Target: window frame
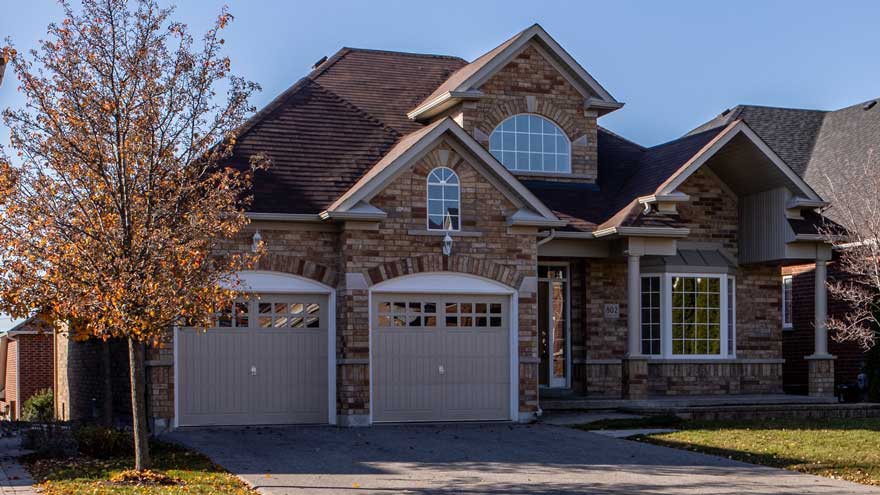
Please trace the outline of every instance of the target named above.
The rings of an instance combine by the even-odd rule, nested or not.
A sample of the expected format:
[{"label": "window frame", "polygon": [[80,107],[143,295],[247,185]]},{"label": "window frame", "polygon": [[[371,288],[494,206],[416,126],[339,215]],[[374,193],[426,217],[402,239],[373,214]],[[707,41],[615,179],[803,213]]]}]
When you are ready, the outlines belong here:
[{"label": "window frame", "polygon": [[[489,134],[489,153],[510,172],[516,174],[527,174],[567,176],[572,174],[572,142],[566,131],[556,122],[547,116],[532,112],[524,112],[512,115],[504,119],[495,126]],[[516,168],[510,168],[505,165],[501,157],[495,155],[492,150],[492,137],[495,133],[500,131],[501,127],[507,122],[521,116],[535,116],[553,125],[564,138],[568,148],[567,157],[566,170],[559,170],[558,166],[553,170],[545,170],[542,159],[541,169],[536,170]],[[517,150],[511,151],[501,150],[502,153],[506,152],[517,153]],[[533,152],[529,151],[525,153],[531,154]],[[531,131],[527,134],[531,137]],[[545,155],[542,150],[541,156]],[[553,154],[559,155],[558,152]],[[541,135],[544,135],[542,131]]]},{"label": "window frame", "polygon": [[[660,292],[661,350],[660,354],[644,354],[649,359],[672,360],[719,360],[736,358],[736,276],[723,273],[654,272],[653,272],[640,274],[640,279],[655,277],[660,278]],[[719,354],[674,354],[672,347],[672,280],[677,277],[700,278],[719,278],[719,309],[720,317]],[[639,299],[639,316],[642,312],[642,293],[640,282]],[[639,327],[640,335],[640,352],[642,348],[642,322],[640,317]],[[734,303],[732,311],[728,311],[730,302]]]},{"label": "window frame", "polygon": [[[426,190],[425,193],[426,202],[425,223],[427,231],[442,232],[448,231],[455,232],[461,231],[462,222],[463,218],[461,204],[461,177],[455,171],[448,167],[444,166],[439,166],[431,169],[428,173],[425,179]],[[435,172],[444,168],[455,177],[457,181],[455,185],[456,193],[456,203],[458,211],[457,218],[458,222],[455,228],[448,229],[443,226],[440,228],[432,228],[430,219],[431,215],[431,207],[430,186],[432,185],[431,179]],[[435,199],[433,201],[441,201],[445,203],[447,201],[444,194],[444,198],[439,200]],[[443,187],[450,187],[445,184],[432,184]],[[444,225],[446,215],[444,215]]]},{"label": "window frame", "polygon": [[[781,304],[782,326],[782,330],[793,330],[793,275],[783,275],[781,279]],[[791,299],[790,311],[786,311],[786,291]],[[786,282],[790,283],[789,284],[788,290],[786,290]]]}]

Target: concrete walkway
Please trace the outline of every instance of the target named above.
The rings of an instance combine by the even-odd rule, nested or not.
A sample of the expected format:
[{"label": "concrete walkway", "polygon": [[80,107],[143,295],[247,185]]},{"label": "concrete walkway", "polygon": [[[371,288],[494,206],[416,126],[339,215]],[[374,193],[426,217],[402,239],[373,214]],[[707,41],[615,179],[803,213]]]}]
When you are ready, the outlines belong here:
[{"label": "concrete walkway", "polygon": [[448,494],[595,494],[602,495],[644,493],[653,494],[880,494],[879,488],[737,462],[728,459],[619,439],[551,425],[460,424],[456,425],[388,426],[352,429],[325,427],[291,427],[236,429],[185,429],[169,434],[167,438],[203,452],[264,494],[279,495],[297,494],[394,493],[433,495]]},{"label": "concrete walkway", "polygon": [[15,458],[25,453],[19,449],[19,438],[0,438],[0,495],[35,495],[39,492],[33,487],[33,481],[27,472]]}]

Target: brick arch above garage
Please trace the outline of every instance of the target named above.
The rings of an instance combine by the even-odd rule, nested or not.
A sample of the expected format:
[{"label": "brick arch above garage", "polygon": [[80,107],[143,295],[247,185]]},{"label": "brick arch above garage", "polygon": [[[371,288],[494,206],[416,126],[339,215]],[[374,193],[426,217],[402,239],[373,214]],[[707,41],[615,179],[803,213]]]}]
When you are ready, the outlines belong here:
[{"label": "brick arch above garage", "polygon": [[254,267],[255,270],[261,270],[285,273],[300,276],[323,284],[332,287],[336,286],[338,277],[336,271],[328,266],[300,256],[282,254],[280,253],[266,253],[260,257]]},{"label": "brick arch above garage", "polygon": [[523,280],[523,274],[515,268],[483,259],[461,255],[444,256],[439,254],[403,258],[381,264],[366,271],[366,279],[371,286],[401,276],[435,272],[452,272],[477,276],[492,280],[512,288],[519,288]]}]

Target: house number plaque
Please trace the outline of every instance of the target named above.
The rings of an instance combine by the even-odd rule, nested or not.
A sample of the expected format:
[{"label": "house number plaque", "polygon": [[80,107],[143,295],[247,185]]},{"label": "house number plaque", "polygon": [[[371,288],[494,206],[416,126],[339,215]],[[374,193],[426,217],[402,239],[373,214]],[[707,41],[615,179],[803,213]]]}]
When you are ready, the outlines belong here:
[{"label": "house number plaque", "polygon": [[604,304],[604,319],[615,320],[619,319],[620,313],[619,304]]}]

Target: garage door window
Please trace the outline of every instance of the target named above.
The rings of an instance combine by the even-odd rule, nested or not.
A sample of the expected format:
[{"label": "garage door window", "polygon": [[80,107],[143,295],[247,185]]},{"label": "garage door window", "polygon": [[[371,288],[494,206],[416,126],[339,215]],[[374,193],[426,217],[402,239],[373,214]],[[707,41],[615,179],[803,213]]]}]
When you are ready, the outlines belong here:
[{"label": "garage door window", "polygon": [[248,328],[252,322],[259,328],[320,328],[321,324],[320,317],[321,305],[317,303],[293,302],[277,302],[263,297],[251,302],[256,314],[252,314],[251,303],[244,301],[239,301],[217,314],[216,327],[227,328]]},{"label": "garage door window", "polygon": [[445,306],[445,322],[447,327],[502,327],[502,305],[499,303],[448,302]]},{"label": "garage door window", "polygon": [[220,311],[217,315],[216,326],[227,328],[231,327],[240,328],[245,328],[249,326],[249,318],[248,303],[244,301],[237,301],[232,305]]},{"label": "garage door window", "polygon": [[316,328],[320,327],[320,304],[316,303],[280,302],[269,302],[264,299],[257,304],[259,314],[258,317],[258,324],[260,328]]},{"label": "garage door window", "polygon": [[392,301],[379,303],[379,309],[378,322],[380,327],[437,327],[437,304],[434,302],[412,301]]}]

